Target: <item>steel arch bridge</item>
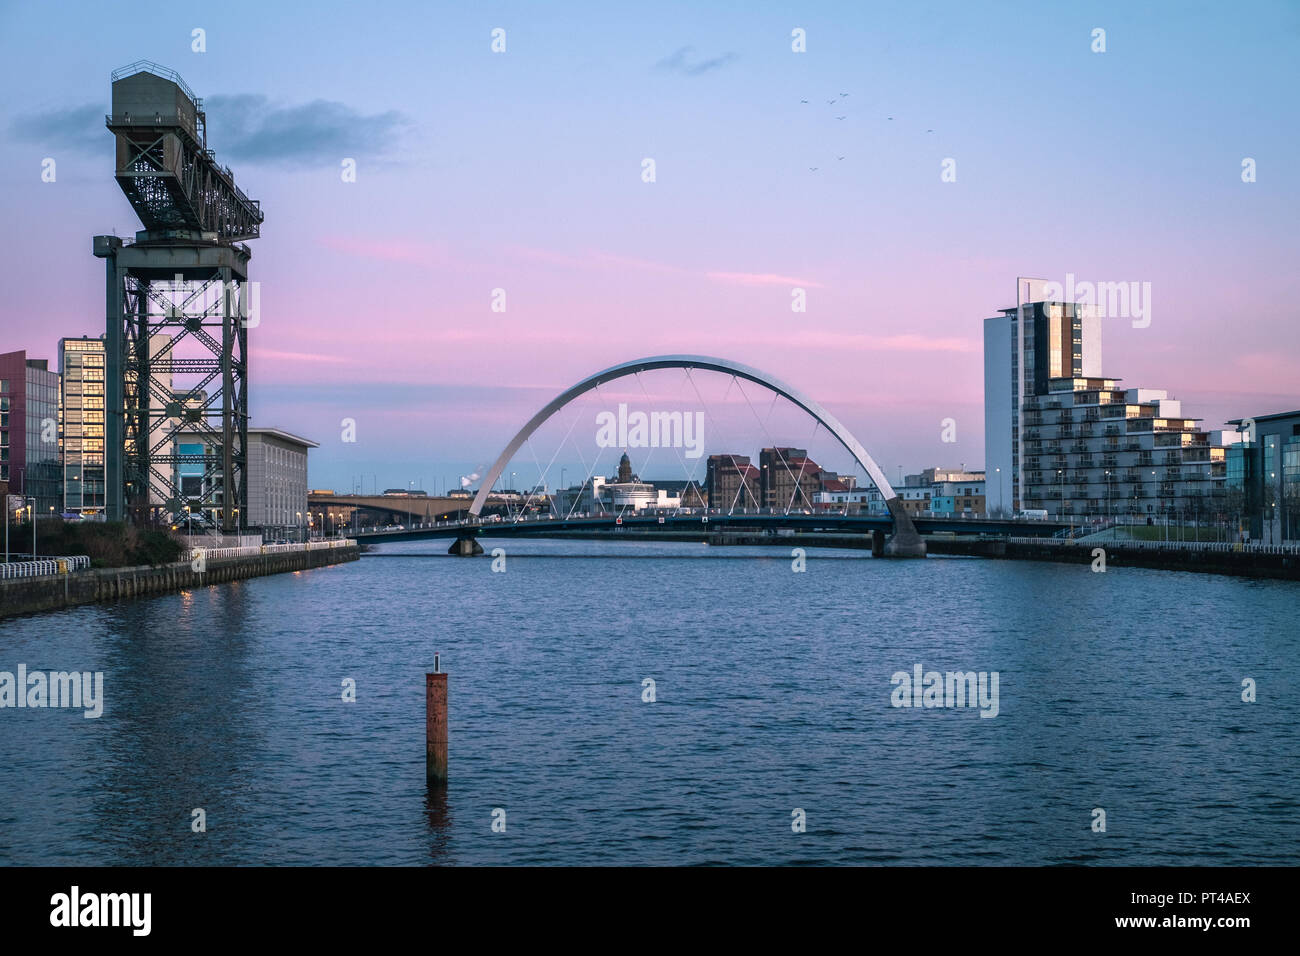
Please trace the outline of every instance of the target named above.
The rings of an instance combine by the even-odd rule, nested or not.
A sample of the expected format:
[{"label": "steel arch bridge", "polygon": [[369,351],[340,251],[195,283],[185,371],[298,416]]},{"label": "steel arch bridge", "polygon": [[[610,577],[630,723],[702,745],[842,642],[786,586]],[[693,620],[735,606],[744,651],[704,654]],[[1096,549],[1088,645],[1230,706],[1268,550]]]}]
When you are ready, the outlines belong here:
[{"label": "steel arch bridge", "polygon": [[[801,391],[758,369],[725,359],[700,355],[679,354],[648,357],[618,364],[588,377],[556,396],[530,419],[503,450],[485,476],[469,509],[471,520],[479,518],[491,491],[513,457],[530,437],[558,411],[580,396],[608,382],[647,371],[666,369],[698,369],[731,375],[758,384],[789,400],[828,430],[864,470],[884,498],[892,523],[892,534],[886,548],[886,554],[901,557],[924,557],[925,545],[899,497],[867,450],[842,423],[820,404]],[[473,541],[459,550],[453,545],[453,553],[473,553]]]}]

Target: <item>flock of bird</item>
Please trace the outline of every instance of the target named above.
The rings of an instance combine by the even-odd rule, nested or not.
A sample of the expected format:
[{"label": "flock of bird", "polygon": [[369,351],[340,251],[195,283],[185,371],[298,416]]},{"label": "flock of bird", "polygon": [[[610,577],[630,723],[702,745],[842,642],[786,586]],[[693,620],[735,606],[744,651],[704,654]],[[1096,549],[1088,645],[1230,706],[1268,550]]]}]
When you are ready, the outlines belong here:
[{"label": "flock of bird", "polygon": [[[830,99],[826,101],[827,105],[832,106],[840,105],[850,94],[846,92],[840,92],[837,97]],[[799,102],[803,105],[809,105],[811,100],[802,98]],[[838,121],[842,121],[846,119],[847,115],[838,115],[834,117]],[[809,167],[810,171],[817,172],[820,167],[815,166]],[[835,157],[837,161],[843,161],[845,156],[839,155]],[[889,115],[886,120],[892,122],[895,118]],[[926,133],[932,134],[935,130],[927,128]]]}]

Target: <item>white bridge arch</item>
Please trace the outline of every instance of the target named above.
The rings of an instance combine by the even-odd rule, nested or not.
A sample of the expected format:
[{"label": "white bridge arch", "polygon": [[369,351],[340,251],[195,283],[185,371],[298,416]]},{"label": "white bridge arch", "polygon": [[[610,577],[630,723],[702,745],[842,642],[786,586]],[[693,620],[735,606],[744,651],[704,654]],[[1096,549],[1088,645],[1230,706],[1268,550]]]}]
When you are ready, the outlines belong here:
[{"label": "white bridge arch", "polygon": [[491,491],[512,458],[537,429],[559,410],[581,395],[605,383],[645,371],[664,369],[699,369],[732,375],[758,384],[786,398],[816,420],[831,433],[862,467],[883,496],[894,523],[894,534],[890,549],[900,553],[924,553],[924,545],[902,503],[883,473],[862,444],[830,412],[804,393],[755,368],[721,358],[683,354],[648,357],[621,363],[590,376],[558,395],[532,417],[513,438],[484,477],[469,510],[471,516],[477,518],[486,504]]}]

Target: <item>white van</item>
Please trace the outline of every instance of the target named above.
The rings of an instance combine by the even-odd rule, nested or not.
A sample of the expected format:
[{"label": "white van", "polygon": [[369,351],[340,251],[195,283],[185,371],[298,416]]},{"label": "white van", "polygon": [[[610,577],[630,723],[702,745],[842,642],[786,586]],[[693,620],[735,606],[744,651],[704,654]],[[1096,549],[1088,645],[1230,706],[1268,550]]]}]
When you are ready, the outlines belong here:
[{"label": "white van", "polygon": [[1016,520],[1047,520],[1048,516],[1048,512],[1044,509],[1022,509],[1016,513]]}]

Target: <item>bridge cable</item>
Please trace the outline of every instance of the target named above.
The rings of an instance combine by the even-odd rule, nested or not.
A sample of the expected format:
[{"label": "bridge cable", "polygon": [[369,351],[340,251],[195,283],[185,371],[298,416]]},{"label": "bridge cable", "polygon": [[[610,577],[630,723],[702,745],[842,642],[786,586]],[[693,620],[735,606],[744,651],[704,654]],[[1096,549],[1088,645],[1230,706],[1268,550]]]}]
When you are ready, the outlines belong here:
[{"label": "bridge cable", "polygon": [[[694,474],[693,469],[688,469],[682,454],[681,449],[674,447],[674,451],[683,469],[684,475],[688,483],[695,482],[698,486],[698,480]],[[634,375],[648,403],[654,403],[645,387],[639,372]],[[675,513],[680,514],[682,508],[681,497],[679,494],[679,502]],[[683,438],[684,436],[684,425],[683,423]]]},{"label": "bridge cable", "polygon": [[[563,447],[569,439],[581,416],[581,413],[574,415],[573,420],[569,428],[564,437],[557,446],[555,452],[552,456],[545,469],[540,476],[543,487],[546,483],[549,469],[554,465],[555,461]],[[527,442],[537,464],[540,470],[540,463],[531,447],[531,435]],[[531,494],[528,499],[530,502],[533,496]],[[526,501],[525,506],[529,503]]]},{"label": "bridge cable", "polygon": [[[808,505],[810,510],[815,510],[813,507],[813,502],[808,501],[806,493],[803,492],[801,481],[809,459],[806,454],[801,460],[800,474],[795,479],[795,485],[791,495],[791,499],[786,508],[786,515],[788,516],[796,495],[801,495],[804,499],[804,503]],[[814,432],[809,440],[814,439],[820,426],[820,422],[815,422]]]},{"label": "bridge cable", "polygon": [[[698,399],[705,410],[713,427],[717,429],[719,438],[722,439],[722,429],[717,428],[717,423],[708,404],[704,399],[691,373],[691,369],[688,367],[683,369]],[[735,497],[729,506],[728,515],[734,512],[735,504],[746,485],[744,478],[742,477]],[[732,384],[739,388],[737,376],[732,373],[727,389],[724,393],[723,402],[729,394]],[[735,459],[735,453],[728,453],[732,463],[732,467],[739,473],[739,467]],[[709,508],[714,507],[715,502],[709,501]]]},{"label": "bridge cable", "polygon": [[[737,381],[737,388],[745,398],[747,403],[767,438],[772,443],[771,447],[776,448],[777,444],[767,427],[767,425],[758,414],[743,387]],[[779,459],[786,470],[788,475],[795,480],[796,488],[798,488],[798,479],[794,475],[785,456],[781,455]],[[788,517],[790,504],[788,504],[785,512]],[[820,422],[814,417],[814,422],[820,427]],[[814,438],[816,433],[816,429],[814,429]],[[774,395],[774,405],[776,395]],[[793,503],[793,496],[791,503]]]},{"label": "bridge cable", "polygon": [[[586,469],[586,474],[580,487],[579,495],[575,496],[573,504],[566,515],[566,520],[572,516],[581,498],[581,488],[587,487],[599,461],[599,452],[597,452],[590,467]],[[585,457],[581,451],[581,446],[575,442],[575,449],[582,463],[586,467]],[[599,381],[593,388],[598,398],[600,393]],[[593,504],[598,504],[599,500],[591,488]],[[600,511],[604,513],[603,504]],[[577,420],[575,416],[575,426]]]}]

